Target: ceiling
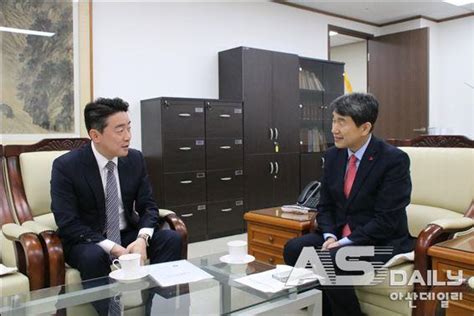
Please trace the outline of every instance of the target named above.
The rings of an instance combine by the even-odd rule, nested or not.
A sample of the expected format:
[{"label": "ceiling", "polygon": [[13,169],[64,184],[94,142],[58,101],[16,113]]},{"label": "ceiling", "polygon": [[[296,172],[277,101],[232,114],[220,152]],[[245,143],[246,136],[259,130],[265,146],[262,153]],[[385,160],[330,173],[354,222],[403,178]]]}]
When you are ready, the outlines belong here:
[{"label": "ceiling", "polygon": [[321,11],[353,19],[361,20],[379,26],[385,24],[412,17],[421,16],[435,20],[445,19],[474,12],[474,5],[473,3],[462,6],[457,6],[438,0],[416,1],[388,1],[384,0],[374,1],[357,1],[353,0],[339,1],[324,0],[312,1],[307,1],[289,0],[284,2],[290,5],[293,4],[298,6]]}]

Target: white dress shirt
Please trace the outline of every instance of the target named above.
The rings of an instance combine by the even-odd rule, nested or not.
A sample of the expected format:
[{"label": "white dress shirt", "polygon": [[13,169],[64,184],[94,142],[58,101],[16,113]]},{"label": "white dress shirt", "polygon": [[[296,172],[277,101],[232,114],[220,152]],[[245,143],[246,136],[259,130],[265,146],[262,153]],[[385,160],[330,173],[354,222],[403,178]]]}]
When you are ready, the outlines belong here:
[{"label": "white dress shirt", "polygon": [[[115,163],[114,172],[114,176],[115,176],[118,189],[119,207],[119,216],[120,230],[127,228],[127,222],[125,218],[124,210],[121,192],[118,170],[118,158],[114,157],[111,161]],[[94,142],[91,143],[92,150],[98,165],[103,186],[105,196],[106,192],[106,187],[107,172],[106,164],[110,161],[105,157],[99,153],[95,146]],[[96,244],[99,246],[105,251],[109,254],[115,243],[108,239],[106,239]],[[146,234],[151,237],[153,235],[154,229],[152,228],[141,228],[138,234]]]},{"label": "white dress shirt", "polygon": [[[372,136],[370,133],[368,139],[360,149],[355,152],[353,152],[348,148],[347,147],[348,157],[348,161],[352,155],[355,155],[357,159],[356,162],[356,168],[358,169],[361,160],[370,142]],[[345,237],[341,239],[340,238],[339,243],[341,246],[348,245],[354,243],[347,237]],[[331,237],[337,240],[337,238],[334,234],[330,233],[324,233],[323,236],[324,240],[325,240]],[[346,173],[349,166],[347,162],[346,169]]]}]

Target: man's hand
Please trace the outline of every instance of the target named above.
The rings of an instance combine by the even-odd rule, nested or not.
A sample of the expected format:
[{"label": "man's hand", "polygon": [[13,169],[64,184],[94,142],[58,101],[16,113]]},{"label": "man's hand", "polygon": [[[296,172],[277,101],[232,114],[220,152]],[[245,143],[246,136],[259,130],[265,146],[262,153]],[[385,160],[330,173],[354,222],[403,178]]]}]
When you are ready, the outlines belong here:
[{"label": "man's hand", "polygon": [[143,238],[137,238],[135,241],[128,245],[126,250],[130,252],[131,253],[137,253],[141,255],[141,264],[144,265],[144,264],[147,259],[146,243]]},{"label": "man's hand", "polygon": [[330,243],[327,247],[328,250],[333,248],[340,247],[340,244],[337,240],[336,242]]},{"label": "man's hand", "polygon": [[329,246],[334,243],[337,243],[338,244],[334,238],[332,237],[328,237],[330,238],[327,238],[325,242],[324,242],[322,246],[322,250],[327,250],[331,248]]},{"label": "man's hand", "polygon": [[117,258],[124,254],[128,254],[130,252],[119,244],[115,244],[112,248],[110,252],[111,254],[112,255]]}]

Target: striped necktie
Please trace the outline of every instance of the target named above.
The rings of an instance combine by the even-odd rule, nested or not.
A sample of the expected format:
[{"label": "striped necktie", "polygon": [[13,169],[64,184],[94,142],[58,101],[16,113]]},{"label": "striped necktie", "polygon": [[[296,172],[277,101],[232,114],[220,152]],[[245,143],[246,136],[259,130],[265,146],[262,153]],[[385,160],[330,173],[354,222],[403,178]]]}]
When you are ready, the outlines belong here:
[{"label": "striped necktie", "polygon": [[106,187],[106,225],[107,239],[108,239],[120,245],[121,243],[120,231],[119,214],[119,205],[118,188],[115,175],[114,173],[115,169],[115,162],[109,161],[106,165],[107,172]]}]

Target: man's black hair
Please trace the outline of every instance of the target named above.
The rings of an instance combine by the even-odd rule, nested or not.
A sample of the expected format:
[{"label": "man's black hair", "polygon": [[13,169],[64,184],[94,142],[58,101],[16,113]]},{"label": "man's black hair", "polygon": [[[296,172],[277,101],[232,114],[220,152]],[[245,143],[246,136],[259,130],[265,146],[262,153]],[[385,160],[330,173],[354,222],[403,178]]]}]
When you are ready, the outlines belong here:
[{"label": "man's black hair", "polygon": [[88,132],[92,129],[95,129],[102,133],[107,124],[106,122],[108,117],[116,113],[121,112],[127,112],[128,110],[129,104],[123,100],[119,98],[109,99],[111,98],[99,98],[94,101],[87,104],[84,111],[84,116],[86,128]]},{"label": "man's black hair", "polygon": [[348,116],[352,118],[356,125],[358,127],[367,122],[370,122],[372,125],[372,130],[375,123],[377,119],[379,103],[373,95],[365,93],[352,93],[350,94],[346,94],[339,97],[332,102],[330,106],[331,109],[338,114],[344,116]]}]

